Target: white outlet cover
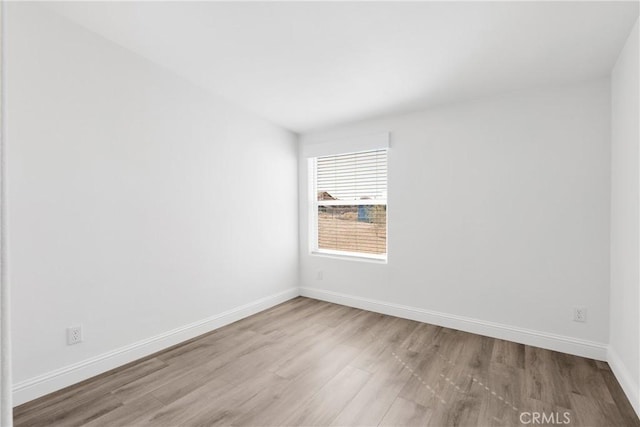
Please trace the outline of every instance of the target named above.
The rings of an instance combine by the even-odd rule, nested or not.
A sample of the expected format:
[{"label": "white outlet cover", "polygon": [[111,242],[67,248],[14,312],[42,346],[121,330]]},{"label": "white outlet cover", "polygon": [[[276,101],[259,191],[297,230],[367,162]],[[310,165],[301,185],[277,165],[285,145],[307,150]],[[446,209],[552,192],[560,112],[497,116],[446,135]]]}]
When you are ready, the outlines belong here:
[{"label": "white outlet cover", "polygon": [[574,318],[573,320],[577,322],[586,322],[587,310],[586,308],[582,307],[575,307],[574,310]]},{"label": "white outlet cover", "polygon": [[75,327],[71,327],[67,328],[67,345],[73,345],[82,342],[82,327],[80,326],[73,326]]}]

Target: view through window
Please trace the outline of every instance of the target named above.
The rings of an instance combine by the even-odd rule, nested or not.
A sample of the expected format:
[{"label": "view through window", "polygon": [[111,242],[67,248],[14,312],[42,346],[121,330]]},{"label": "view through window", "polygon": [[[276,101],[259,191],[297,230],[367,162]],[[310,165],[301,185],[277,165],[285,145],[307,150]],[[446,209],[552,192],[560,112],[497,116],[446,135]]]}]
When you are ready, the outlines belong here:
[{"label": "view through window", "polygon": [[382,149],[337,155],[314,158],[315,168],[314,180],[316,197],[314,214],[316,237],[315,250],[321,252],[337,252],[346,254],[363,255],[375,258],[385,258],[387,253],[387,149]]}]

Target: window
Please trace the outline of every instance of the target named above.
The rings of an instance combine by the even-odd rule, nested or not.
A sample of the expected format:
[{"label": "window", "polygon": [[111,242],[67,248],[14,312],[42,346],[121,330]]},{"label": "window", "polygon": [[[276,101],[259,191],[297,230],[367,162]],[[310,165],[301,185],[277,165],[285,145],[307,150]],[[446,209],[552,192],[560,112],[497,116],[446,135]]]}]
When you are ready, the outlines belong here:
[{"label": "window", "polygon": [[387,255],[387,149],[377,149],[345,154],[316,157],[310,160],[313,176],[312,194],[315,198],[311,214],[313,228],[312,251],[320,253],[357,256],[385,260]]}]

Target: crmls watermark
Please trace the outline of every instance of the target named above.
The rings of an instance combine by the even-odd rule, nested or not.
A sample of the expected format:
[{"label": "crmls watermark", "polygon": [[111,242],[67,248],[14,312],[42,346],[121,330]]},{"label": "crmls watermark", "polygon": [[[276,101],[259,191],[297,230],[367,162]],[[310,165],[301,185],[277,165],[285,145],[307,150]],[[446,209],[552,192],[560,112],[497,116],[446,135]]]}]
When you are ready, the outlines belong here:
[{"label": "crmls watermark", "polygon": [[571,422],[570,412],[554,412],[550,413],[542,412],[521,412],[519,418],[521,423],[525,425],[547,424],[558,424],[556,425],[570,424]]}]

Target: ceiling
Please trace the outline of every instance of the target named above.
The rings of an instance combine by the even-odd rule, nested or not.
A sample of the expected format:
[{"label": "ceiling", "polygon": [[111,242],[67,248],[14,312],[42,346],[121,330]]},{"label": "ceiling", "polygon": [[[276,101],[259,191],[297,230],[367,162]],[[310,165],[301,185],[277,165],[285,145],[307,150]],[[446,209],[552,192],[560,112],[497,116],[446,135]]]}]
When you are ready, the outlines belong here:
[{"label": "ceiling", "polygon": [[532,87],[569,84],[608,75],[639,13],[638,2],[446,2],[87,2],[47,3],[57,12],[93,31],[167,68],[200,86],[293,131],[306,132],[341,123]]}]

